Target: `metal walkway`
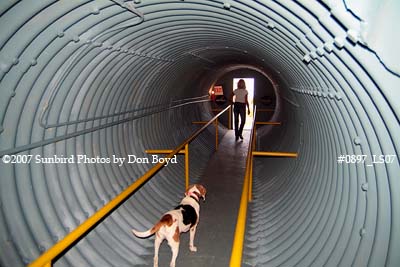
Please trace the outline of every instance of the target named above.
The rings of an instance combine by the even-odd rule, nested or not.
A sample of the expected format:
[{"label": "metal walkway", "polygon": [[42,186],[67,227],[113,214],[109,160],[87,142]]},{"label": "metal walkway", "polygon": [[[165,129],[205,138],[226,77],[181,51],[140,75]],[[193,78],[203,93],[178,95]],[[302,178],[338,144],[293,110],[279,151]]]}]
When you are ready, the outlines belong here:
[{"label": "metal walkway", "polygon": [[[212,157],[200,181],[207,189],[206,203],[201,203],[200,220],[195,239],[195,244],[197,247],[197,252],[190,252],[188,247],[189,241],[189,233],[185,233],[181,234],[181,238],[179,254],[176,263],[177,267],[183,266],[198,267],[216,267],[229,266],[231,251],[239,205],[245,171],[245,163],[250,133],[248,130],[243,132],[244,140],[235,141],[234,132],[232,129],[222,139],[218,150]],[[171,250],[165,240],[160,247],[159,262],[160,267],[168,266],[171,258]],[[152,266],[153,256],[153,252],[148,259],[150,267]]]}]

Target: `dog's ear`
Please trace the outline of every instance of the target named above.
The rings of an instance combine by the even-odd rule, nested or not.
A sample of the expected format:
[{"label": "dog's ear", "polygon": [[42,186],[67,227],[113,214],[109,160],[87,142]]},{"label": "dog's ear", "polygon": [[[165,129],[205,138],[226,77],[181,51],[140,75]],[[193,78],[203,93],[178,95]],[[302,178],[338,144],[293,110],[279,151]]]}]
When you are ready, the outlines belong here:
[{"label": "dog's ear", "polygon": [[205,199],[206,191],[205,187],[199,184],[194,185],[196,186],[196,187],[199,191],[204,201]]},{"label": "dog's ear", "polygon": [[189,193],[191,190],[195,185],[189,185],[188,189],[185,191],[185,194],[186,196],[190,194]]}]

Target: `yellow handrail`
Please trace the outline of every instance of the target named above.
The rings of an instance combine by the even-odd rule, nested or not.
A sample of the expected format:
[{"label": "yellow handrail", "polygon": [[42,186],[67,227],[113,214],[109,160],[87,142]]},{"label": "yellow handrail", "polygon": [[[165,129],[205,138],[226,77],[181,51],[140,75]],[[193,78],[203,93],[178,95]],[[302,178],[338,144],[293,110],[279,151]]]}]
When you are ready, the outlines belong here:
[{"label": "yellow handrail", "polygon": [[[184,160],[185,166],[185,171],[184,169],[185,175],[185,189],[186,191],[189,187],[189,146],[187,143],[185,146],[185,149],[178,152],[177,154],[184,154],[185,162]],[[168,154],[172,152],[174,150],[166,149],[153,149],[149,150],[145,150],[145,153],[150,154]]]},{"label": "yellow handrail", "polygon": [[[152,149],[150,150],[145,150],[145,153],[150,154],[168,154],[174,151],[171,149]],[[177,153],[178,154],[184,154],[185,152],[185,150],[182,150]]]},{"label": "yellow handrail", "polygon": [[[218,118],[216,118],[214,122],[215,126],[215,150],[218,151],[219,142],[218,139],[219,135],[218,134]],[[204,121],[193,121],[192,124],[205,124],[208,122]]]},{"label": "yellow handrail", "polygon": [[249,200],[250,186],[250,176],[252,161],[252,153],[254,141],[254,137],[256,114],[256,106],[254,106],[254,110],[253,112],[254,116],[250,136],[248,152],[246,160],[246,168],[244,181],[240,203],[237,222],[235,230],[235,234],[232,249],[230,263],[230,267],[240,267],[241,265],[243,249],[244,238],[246,225],[247,209],[248,204]]},{"label": "yellow handrail", "polygon": [[297,158],[298,154],[299,153],[291,152],[270,152],[258,151],[254,151],[252,152],[253,156],[265,156],[282,157],[293,157]]},{"label": "yellow handrail", "polygon": [[[252,197],[253,161],[254,156],[262,156],[285,157],[297,157],[299,154],[292,152],[277,152],[255,151],[256,147],[256,125],[264,124],[277,125],[281,124],[278,122],[256,122],[256,115],[254,115],[254,120],[252,125],[249,145],[247,157],[246,162],[246,168],[245,175],[237,221],[234,238],[231,255],[230,263],[230,267],[240,267],[242,262],[243,247],[246,225],[247,209],[248,203],[252,201]],[[254,114],[256,113],[256,106],[254,106]]]},{"label": "yellow handrail", "polygon": [[281,122],[256,122],[257,125],[281,125]]},{"label": "yellow handrail", "polygon": [[[53,260],[59,255],[67,249],[75,242],[81,238],[87,233],[97,224],[101,221],[125,201],[139,188],[156,174],[167,162],[159,163],[154,166],[142,176],[139,178],[131,185],[89,218],[61,240],[28,265],[30,267],[51,267]],[[229,106],[215,116],[206,124],[195,132],[173,151],[165,157],[169,159],[182,150],[192,141],[215,120],[229,108]]]},{"label": "yellow handrail", "polygon": [[[189,149],[188,144],[186,144],[185,149],[180,151],[179,150],[179,154],[184,154],[185,160],[185,170],[184,168],[185,176],[185,189],[188,189],[189,185]],[[149,150],[145,150],[146,153],[151,154],[168,154],[172,152],[172,150],[166,149],[153,149]],[[215,129],[215,149],[217,152],[218,148],[218,139],[219,135],[218,130],[218,117],[214,119]],[[206,124],[209,122],[205,121],[193,121],[192,124]],[[218,111],[222,111],[222,108],[221,110]]]},{"label": "yellow handrail", "polygon": [[273,112],[276,110],[274,109],[258,109],[258,112]]},{"label": "yellow handrail", "polygon": [[[232,129],[232,108],[230,108],[228,114],[228,129]],[[223,109],[219,109],[220,108],[216,109],[212,109],[212,111],[220,111]],[[227,106],[231,107],[233,106],[229,105]]]}]

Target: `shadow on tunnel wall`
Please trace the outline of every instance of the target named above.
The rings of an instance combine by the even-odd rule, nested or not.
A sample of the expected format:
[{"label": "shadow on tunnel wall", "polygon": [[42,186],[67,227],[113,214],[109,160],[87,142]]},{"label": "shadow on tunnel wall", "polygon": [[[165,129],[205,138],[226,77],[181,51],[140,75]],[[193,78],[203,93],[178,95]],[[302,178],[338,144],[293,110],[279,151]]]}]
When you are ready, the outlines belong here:
[{"label": "shadow on tunnel wall", "polygon": [[[149,169],[152,163],[139,160],[146,158],[145,149],[169,149],[175,147],[198,127],[190,123],[211,117],[208,90],[229,68],[247,65],[263,72],[270,78],[280,104],[270,119],[283,122],[279,127],[265,126],[258,129],[257,149],[298,151],[299,159],[256,159],[254,183],[255,201],[251,204],[246,239],[244,264],[254,266],[400,266],[400,213],[399,148],[400,83],[398,14],[400,10],[399,1],[248,1],[191,0],[179,1],[125,1],[121,0],[33,1],[0,1],[0,266],[24,266],[31,262],[83,222]],[[184,187],[182,159],[166,168],[84,238],[55,262],[55,266],[125,266],[149,264],[145,257],[151,249],[151,241],[131,238],[130,229],[147,226],[177,201]],[[193,161],[191,168],[192,181],[197,182],[213,151],[214,132],[210,129],[191,145]],[[129,165],[101,161],[114,156],[121,158],[133,155],[137,160]]]}]

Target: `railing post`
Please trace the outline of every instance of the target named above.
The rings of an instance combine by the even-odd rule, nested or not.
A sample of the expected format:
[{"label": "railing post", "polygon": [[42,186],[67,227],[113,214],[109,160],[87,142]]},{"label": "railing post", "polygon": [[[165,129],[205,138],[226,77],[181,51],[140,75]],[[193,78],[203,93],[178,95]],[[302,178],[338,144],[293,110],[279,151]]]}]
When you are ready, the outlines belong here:
[{"label": "railing post", "polygon": [[189,144],[186,144],[185,147],[185,189],[186,191],[189,187]]},{"label": "railing post", "polygon": [[249,177],[249,186],[248,201],[251,202],[252,200],[252,191],[253,175],[253,156],[251,156],[250,161],[249,175],[248,173]]},{"label": "railing post", "polygon": [[[250,174],[249,181],[249,194],[248,199],[250,203],[252,201],[252,197],[253,179],[253,165],[254,157],[252,152],[251,154],[250,161],[250,165],[249,176]],[[252,150],[250,151],[254,151],[256,146],[256,126],[254,123],[253,127],[255,127],[252,132],[252,140],[251,138],[252,143],[250,145],[252,146]]]},{"label": "railing post", "polygon": [[228,129],[230,129],[231,131],[232,127],[232,106],[231,104],[228,112],[229,117],[228,120]]},{"label": "railing post", "polygon": [[219,142],[218,137],[219,139],[218,134],[218,117],[215,121],[215,148],[216,152],[218,149],[218,140]]}]

